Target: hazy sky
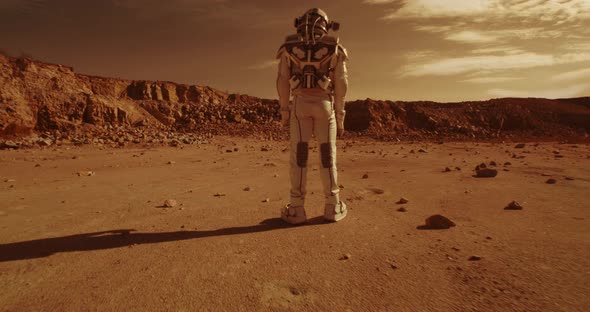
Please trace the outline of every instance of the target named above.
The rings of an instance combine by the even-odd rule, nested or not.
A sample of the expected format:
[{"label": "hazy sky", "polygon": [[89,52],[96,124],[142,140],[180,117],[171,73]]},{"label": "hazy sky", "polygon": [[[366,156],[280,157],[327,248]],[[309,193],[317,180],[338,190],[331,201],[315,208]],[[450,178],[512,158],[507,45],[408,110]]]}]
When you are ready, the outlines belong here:
[{"label": "hazy sky", "polygon": [[206,85],[226,91],[243,93],[266,98],[276,98],[275,84],[276,72],[275,53],[287,34],[293,33],[293,19],[311,7],[317,6],[325,10],[330,18],[341,23],[341,30],[337,33],[350,54],[349,69],[350,88],[348,99],[432,100],[439,101],[477,100],[498,97],[570,97],[590,95],[590,0],[342,0],[338,1],[210,0],[0,0],[0,49],[14,56],[24,52],[40,60],[73,66],[78,73],[133,79],[166,80],[191,84]]}]

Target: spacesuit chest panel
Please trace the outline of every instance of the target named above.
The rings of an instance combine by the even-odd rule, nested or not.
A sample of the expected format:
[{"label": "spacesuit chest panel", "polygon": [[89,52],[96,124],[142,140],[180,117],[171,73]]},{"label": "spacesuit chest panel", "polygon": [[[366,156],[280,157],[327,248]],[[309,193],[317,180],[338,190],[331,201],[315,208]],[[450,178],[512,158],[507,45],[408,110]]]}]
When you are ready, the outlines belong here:
[{"label": "spacesuit chest panel", "polygon": [[336,52],[337,46],[319,42],[310,46],[303,43],[288,44],[285,47],[290,59],[291,77],[290,83],[291,89],[304,88],[320,88],[326,90],[331,88],[330,70],[334,70],[330,66],[332,59]]}]

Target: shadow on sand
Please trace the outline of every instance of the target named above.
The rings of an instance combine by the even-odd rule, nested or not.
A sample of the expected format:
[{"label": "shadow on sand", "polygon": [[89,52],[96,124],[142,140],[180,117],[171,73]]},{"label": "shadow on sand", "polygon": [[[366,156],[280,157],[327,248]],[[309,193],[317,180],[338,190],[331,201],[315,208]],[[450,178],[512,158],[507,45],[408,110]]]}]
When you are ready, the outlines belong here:
[{"label": "shadow on sand", "polygon": [[[293,226],[286,224],[279,218],[267,219],[256,225],[240,227],[234,227],[205,231],[186,231],[143,233],[136,233],[134,229],[122,229],[49,238],[4,244],[0,244],[0,262],[30,259],[46,257],[59,252],[82,251],[86,251],[117,248],[137,244],[149,244],[219,236],[235,235],[253,233],[275,230],[293,228]],[[324,223],[322,216],[308,220],[304,226],[317,225]]]}]

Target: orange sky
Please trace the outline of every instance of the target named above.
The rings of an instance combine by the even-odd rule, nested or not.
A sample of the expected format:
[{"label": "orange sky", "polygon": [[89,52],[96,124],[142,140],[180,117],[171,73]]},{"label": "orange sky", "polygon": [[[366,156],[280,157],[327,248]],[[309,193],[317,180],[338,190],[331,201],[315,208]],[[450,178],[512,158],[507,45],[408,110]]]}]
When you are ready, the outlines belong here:
[{"label": "orange sky", "polygon": [[453,101],[486,99],[498,97],[573,97],[590,95],[590,0],[369,0],[305,1],[171,0],[167,1],[145,0],[0,0],[0,49],[12,55],[24,53],[45,61],[70,65],[79,73],[134,79],[167,80],[183,83],[205,85],[223,90],[276,99],[275,83],[276,69],[274,58],[277,49],[287,34],[293,33],[293,19],[310,7],[318,6],[324,9],[332,19],[341,22],[340,41],[349,51],[349,100],[369,98],[377,99]]}]

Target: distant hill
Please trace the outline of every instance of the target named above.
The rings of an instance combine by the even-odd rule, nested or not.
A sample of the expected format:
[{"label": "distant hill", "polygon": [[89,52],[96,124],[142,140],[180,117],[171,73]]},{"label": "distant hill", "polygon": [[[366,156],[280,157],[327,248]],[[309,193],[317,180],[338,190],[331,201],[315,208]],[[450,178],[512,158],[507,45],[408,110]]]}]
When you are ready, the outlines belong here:
[{"label": "distant hill", "polygon": [[[61,136],[83,135],[88,138],[94,133],[102,133],[114,127],[135,129],[132,133],[142,133],[148,130],[267,137],[286,137],[287,132],[278,125],[279,105],[277,100],[227,93],[207,87],[160,81],[137,81],[76,74],[71,67],[37,61],[27,58],[15,58],[0,54],[0,136],[25,136],[37,133],[53,133],[58,131]],[[380,139],[484,139],[509,137],[550,138],[585,137],[590,131],[590,97],[552,100],[537,98],[507,98],[485,101],[453,103],[377,101],[369,99],[346,102],[347,118],[344,124],[351,136],[367,136]],[[145,135],[136,141],[140,143]]]}]

